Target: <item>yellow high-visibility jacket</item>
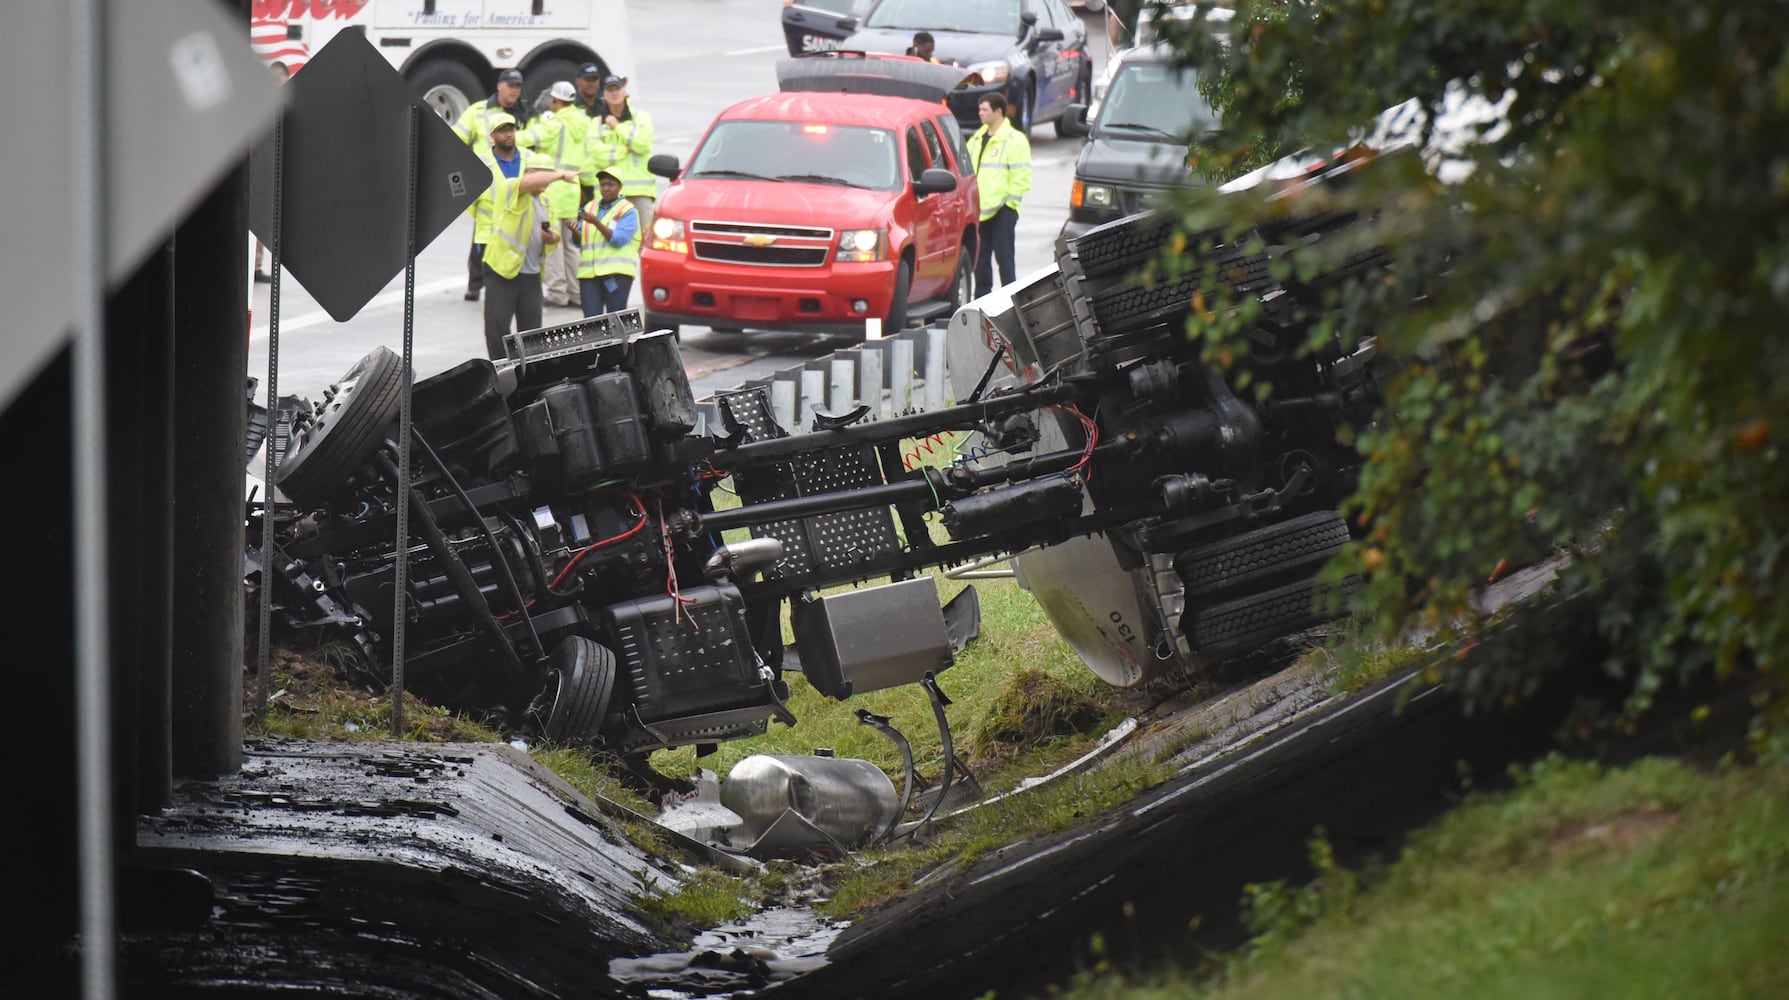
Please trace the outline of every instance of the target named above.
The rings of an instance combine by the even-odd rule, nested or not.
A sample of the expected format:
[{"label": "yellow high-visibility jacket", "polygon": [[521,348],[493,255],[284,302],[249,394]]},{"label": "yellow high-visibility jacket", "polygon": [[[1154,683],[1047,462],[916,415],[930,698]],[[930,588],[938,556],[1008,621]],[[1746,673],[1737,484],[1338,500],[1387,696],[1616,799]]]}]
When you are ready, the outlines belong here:
[{"label": "yellow high-visibility jacket", "polygon": [[991,218],[1005,205],[1018,212],[1021,200],[1030,190],[1032,183],[1031,149],[1027,138],[1009,123],[1002,123],[998,130],[990,134],[986,125],[980,127],[967,140],[978,181],[980,197],[980,220],[985,221]]},{"label": "yellow high-visibility jacket", "polygon": [[606,106],[599,108],[605,117],[592,118],[586,136],[586,155],[581,175],[581,182],[592,187],[596,186],[595,172],[607,169],[622,182],[623,197],[657,197],[657,180],[645,166],[652,153],[654,130],[651,116],[630,104],[631,117],[614,128],[606,123]]}]

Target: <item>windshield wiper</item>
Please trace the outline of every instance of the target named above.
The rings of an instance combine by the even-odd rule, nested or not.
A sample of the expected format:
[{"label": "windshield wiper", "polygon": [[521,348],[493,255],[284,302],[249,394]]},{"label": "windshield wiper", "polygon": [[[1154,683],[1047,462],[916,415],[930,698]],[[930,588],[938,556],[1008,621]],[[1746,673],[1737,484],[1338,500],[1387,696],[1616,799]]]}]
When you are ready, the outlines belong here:
[{"label": "windshield wiper", "polygon": [[802,181],[831,184],[846,186],[859,186],[845,179],[833,176],[816,174],[798,174],[796,175],[780,175],[775,179],[783,181]]},{"label": "windshield wiper", "polygon": [[1178,138],[1172,134],[1158,127],[1142,123],[1132,122],[1118,122],[1114,123],[1100,123],[1099,127],[1106,129],[1126,129],[1144,131],[1172,140]]},{"label": "windshield wiper", "polygon": [[772,177],[744,171],[725,169],[709,169],[691,172],[690,176],[695,177],[721,176],[770,181],[778,181],[783,179],[778,177]]}]

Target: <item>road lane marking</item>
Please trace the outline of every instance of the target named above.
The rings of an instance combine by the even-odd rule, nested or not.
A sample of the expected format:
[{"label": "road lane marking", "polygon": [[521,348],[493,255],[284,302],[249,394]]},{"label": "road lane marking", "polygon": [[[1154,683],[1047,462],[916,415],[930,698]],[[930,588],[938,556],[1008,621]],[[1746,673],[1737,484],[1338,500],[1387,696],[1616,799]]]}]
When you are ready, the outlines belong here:
[{"label": "road lane marking", "polygon": [[726,56],[739,56],[757,54],[776,51],[781,51],[786,49],[786,44],[780,44],[776,45],[762,46],[752,48],[729,51],[722,53]]},{"label": "road lane marking", "polygon": [[[281,333],[283,334],[335,321],[328,313],[320,310],[281,320]],[[465,282],[464,277],[455,277],[416,286],[415,295],[419,299],[426,295],[463,286]],[[403,302],[404,294],[402,288],[373,297],[357,314],[355,318],[377,308]],[[269,332],[269,325],[257,325],[251,329],[250,340],[266,339]]]}]

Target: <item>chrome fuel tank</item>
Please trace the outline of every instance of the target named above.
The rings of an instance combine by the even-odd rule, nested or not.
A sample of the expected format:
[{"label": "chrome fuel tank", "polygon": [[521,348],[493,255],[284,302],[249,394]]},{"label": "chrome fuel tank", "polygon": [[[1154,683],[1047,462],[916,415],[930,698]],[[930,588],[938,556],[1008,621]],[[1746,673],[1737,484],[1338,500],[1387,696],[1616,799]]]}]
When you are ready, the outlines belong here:
[{"label": "chrome fuel tank", "polygon": [[720,787],[720,802],[744,821],[729,831],[728,838],[733,847],[754,854],[829,847],[852,849],[862,846],[893,824],[899,806],[895,787],[887,775],[866,760],[826,756],[752,755],[736,764]]}]

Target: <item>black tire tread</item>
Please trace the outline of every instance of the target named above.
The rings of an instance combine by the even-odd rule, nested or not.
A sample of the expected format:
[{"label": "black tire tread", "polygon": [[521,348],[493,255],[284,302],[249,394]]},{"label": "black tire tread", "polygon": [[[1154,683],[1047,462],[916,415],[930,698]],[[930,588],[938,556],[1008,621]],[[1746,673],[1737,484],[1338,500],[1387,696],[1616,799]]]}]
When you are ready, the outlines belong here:
[{"label": "black tire tread", "polygon": [[[1315,607],[1320,590],[1314,578],[1308,578],[1189,613],[1192,619],[1188,635],[1200,653],[1207,656],[1224,657],[1248,652],[1268,642],[1341,615],[1316,612]],[[1361,582],[1358,577],[1350,577],[1338,586],[1344,600],[1358,590]],[[1326,586],[1322,591],[1326,595],[1332,589]]]},{"label": "black tire tread", "polygon": [[306,447],[289,449],[276,472],[276,484],[287,497],[298,503],[315,506],[328,501],[347,486],[346,480],[356,467],[365,462],[381,442],[383,430],[398,418],[404,372],[401,359],[386,347],[376,347],[344,375],[343,382],[364,366],[348,401],[322,436],[306,441]]},{"label": "black tire tread", "polygon": [[1183,582],[1187,599],[1206,598],[1250,588],[1257,589],[1267,583],[1313,572],[1343,547],[1350,537],[1346,521],[1333,511],[1318,511],[1239,534],[1233,537],[1182,552],[1175,560],[1175,567]]},{"label": "black tire tread", "polygon": [[552,657],[558,676],[558,690],[544,726],[545,737],[554,742],[591,742],[598,734],[613,691],[616,659],[614,653],[604,646],[584,636],[572,635],[562,640]]}]

